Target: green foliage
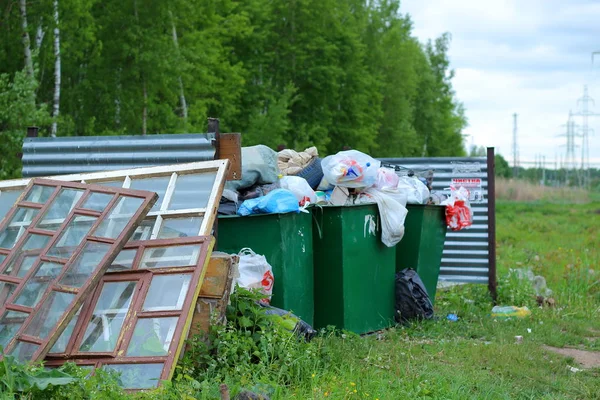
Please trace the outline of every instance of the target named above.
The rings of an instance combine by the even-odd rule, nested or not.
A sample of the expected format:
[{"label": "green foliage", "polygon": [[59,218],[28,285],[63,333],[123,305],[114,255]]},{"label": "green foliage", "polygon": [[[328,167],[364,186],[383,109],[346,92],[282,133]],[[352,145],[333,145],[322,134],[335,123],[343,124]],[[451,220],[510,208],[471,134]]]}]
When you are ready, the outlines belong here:
[{"label": "green foliage", "polygon": [[213,326],[207,341],[205,337],[198,336],[191,338],[190,350],[186,351],[184,359],[180,364],[174,386],[176,390],[183,390],[181,385],[189,389],[189,385],[205,389],[217,387],[220,382],[230,382],[236,390],[244,387],[249,388],[257,382],[267,382],[275,386],[285,386],[302,382],[310,382],[313,372],[327,367],[327,355],[320,339],[308,343],[278,324],[275,319],[265,314],[264,309],[256,303],[262,296],[256,292],[250,292],[238,287],[232,296],[227,311],[228,323],[224,326]]},{"label": "green foliage", "polygon": [[47,126],[51,120],[44,105],[36,105],[35,100],[36,82],[23,71],[18,71],[12,76],[6,73],[0,74],[0,155],[0,180],[19,177],[21,168],[20,155],[23,140],[27,126]]},{"label": "green foliage", "polygon": [[508,163],[504,157],[500,154],[495,154],[495,177],[510,178],[512,175],[512,171]]},{"label": "green foliage", "polygon": [[[334,153],[347,146],[379,156],[464,155],[462,131],[466,124],[463,110],[452,89],[452,73],[447,55],[450,40],[447,34],[428,44],[421,44],[412,34],[412,24],[408,15],[402,14],[399,0],[368,2],[353,0],[238,1],[234,0],[175,0],[167,2],[155,0],[59,0],[62,74],[58,136],[157,133],[200,132],[205,130],[207,116],[220,117],[223,131],[243,132],[243,145],[263,143],[273,147],[283,144],[299,149],[314,145],[323,153]],[[0,74],[6,74],[0,84],[0,93],[20,93],[20,112],[12,112],[10,127],[0,121],[0,132],[11,137],[11,148],[19,148],[25,126],[31,124],[45,127],[49,122],[42,105],[52,103],[54,92],[54,35],[53,0],[26,1],[33,59],[38,69],[26,90],[9,87],[9,81],[20,88],[26,83],[16,73],[24,67],[20,7],[7,7],[3,15],[0,36]],[[19,162],[12,156],[1,165],[4,176],[16,176]],[[184,112],[182,97],[187,105],[187,117]],[[15,123],[14,117],[26,114]]]}]

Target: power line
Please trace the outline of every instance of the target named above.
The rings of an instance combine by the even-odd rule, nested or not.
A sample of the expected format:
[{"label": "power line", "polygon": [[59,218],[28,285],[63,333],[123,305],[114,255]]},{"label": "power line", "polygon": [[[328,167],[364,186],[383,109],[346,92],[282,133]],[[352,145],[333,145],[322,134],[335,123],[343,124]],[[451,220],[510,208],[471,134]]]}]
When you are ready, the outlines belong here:
[{"label": "power line", "polygon": [[518,133],[517,132],[517,113],[514,113],[513,116],[513,177],[515,178],[518,176],[519,162],[518,146],[517,137]]},{"label": "power line", "polygon": [[589,116],[598,116],[599,114],[591,112],[589,108],[590,104],[595,105],[594,99],[590,97],[588,93],[588,86],[584,84],[584,96],[576,101],[579,107],[579,112],[572,115],[583,117],[582,118],[582,125],[581,130],[582,134],[581,159],[581,169],[580,182],[582,186],[589,187],[590,183],[590,173],[589,150],[589,136],[591,132],[593,135],[593,129],[589,128]]}]

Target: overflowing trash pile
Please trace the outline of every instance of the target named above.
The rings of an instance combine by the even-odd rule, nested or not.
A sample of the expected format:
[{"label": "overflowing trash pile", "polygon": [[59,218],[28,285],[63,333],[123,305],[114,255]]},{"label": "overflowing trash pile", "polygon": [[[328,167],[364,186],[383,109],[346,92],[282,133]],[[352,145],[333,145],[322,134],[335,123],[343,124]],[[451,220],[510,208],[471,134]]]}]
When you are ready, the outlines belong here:
[{"label": "overflowing trash pile", "polygon": [[242,148],[242,180],[227,182],[219,210],[220,215],[242,215],[300,212],[305,211],[309,205],[326,206],[347,206],[377,203],[382,227],[382,242],[389,247],[395,246],[404,236],[404,221],[408,212],[406,204],[441,204],[446,206],[447,222],[451,229],[459,230],[472,225],[473,212],[469,203],[469,193],[464,187],[452,188],[450,198],[431,191],[432,171],[425,178],[412,175],[400,175],[392,168],[383,167],[379,161],[357,150],[348,150],[320,159],[316,147],[311,147],[302,152],[286,149],[277,153],[264,145]]}]

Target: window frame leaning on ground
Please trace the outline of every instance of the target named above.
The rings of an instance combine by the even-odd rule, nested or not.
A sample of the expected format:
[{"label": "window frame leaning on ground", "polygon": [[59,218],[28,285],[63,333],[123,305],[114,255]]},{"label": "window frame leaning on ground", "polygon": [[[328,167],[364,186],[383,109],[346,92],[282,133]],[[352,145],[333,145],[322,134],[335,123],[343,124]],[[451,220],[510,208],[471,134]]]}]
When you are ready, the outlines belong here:
[{"label": "window frame leaning on ground", "polygon": [[[174,239],[142,241],[126,245],[124,250],[136,252],[116,266],[118,259],[104,276],[101,283],[89,301],[83,306],[80,317],[75,325],[69,338],[64,338],[68,344],[62,353],[49,353],[46,359],[46,366],[54,367],[70,362],[93,368],[105,367],[118,369],[123,366],[135,368],[154,366],[154,376],[149,376],[148,372],[139,374],[135,382],[137,386],[121,382],[124,389],[135,390],[148,389],[156,386],[162,381],[171,379],[190,328],[195,307],[215,239],[208,236]],[[136,287],[132,294],[124,317],[121,322],[114,348],[106,352],[91,352],[81,351],[81,346],[88,334],[92,321],[101,321],[96,313],[101,303],[100,298],[106,285],[135,281]],[[164,302],[152,307],[145,306],[148,301],[155,302],[160,296],[154,291],[151,297],[152,283],[162,278],[176,277],[177,276],[188,276],[189,280],[179,290],[172,293],[179,297],[175,306],[165,306]],[[158,355],[144,354],[130,355],[131,345],[143,350],[145,342],[134,339],[139,321],[151,321],[155,334],[154,338],[159,340],[165,353]],[[161,342],[161,334],[155,331],[163,328],[157,320],[175,319],[176,323],[170,325],[168,333]],[[176,250],[192,246],[192,252]],[[154,252],[164,252],[157,257],[151,258]],[[106,330],[107,325],[102,321],[102,330]],[[188,260],[177,264],[176,260]],[[163,265],[151,265],[160,261]],[[152,329],[146,329],[146,333]]]},{"label": "window frame leaning on ground", "polygon": [[[22,361],[37,361],[43,358],[117,256],[133,232],[159,197],[152,192],[36,178],[29,182],[0,225],[0,237],[13,228],[18,228],[19,234],[10,248],[0,248],[0,254],[6,256],[0,265],[0,282],[17,286],[3,302],[0,308],[0,322],[6,330],[9,323],[14,323],[8,315],[16,313],[25,314],[22,324],[17,321],[17,329],[5,331],[10,338],[5,343],[5,353],[17,352],[16,358]],[[46,278],[47,284],[41,296],[38,294],[33,306],[25,306],[14,303],[24,292],[29,283],[36,283],[43,276],[35,276],[49,264],[56,270]],[[34,259],[23,277],[10,276],[13,271],[20,271],[20,264],[26,256]],[[35,210],[35,218],[24,221],[12,221],[22,209]],[[92,251],[85,250],[95,245],[97,249],[105,247],[99,259],[85,259]],[[29,239],[35,236],[45,238],[45,242],[31,249],[27,247]],[[64,296],[62,306],[64,310],[52,313],[55,299]],[[36,330],[40,322],[46,332],[40,335],[33,335],[29,329]],[[73,198],[60,196],[68,191],[75,192]],[[137,205],[124,205],[133,199]],[[82,227],[81,221],[85,223],[81,232],[76,231]],[[91,270],[84,269],[91,264]]]}]

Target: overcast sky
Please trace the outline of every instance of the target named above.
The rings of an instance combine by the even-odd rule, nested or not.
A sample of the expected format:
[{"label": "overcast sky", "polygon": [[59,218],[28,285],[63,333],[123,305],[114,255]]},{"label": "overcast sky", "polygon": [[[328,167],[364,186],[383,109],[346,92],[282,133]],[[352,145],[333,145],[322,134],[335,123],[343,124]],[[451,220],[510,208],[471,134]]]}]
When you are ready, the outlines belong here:
[{"label": "overcast sky", "polygon": [[[545,155],[547,163],[554,165],[555,157],[564,156],[566,138],[556,136],[564,133],[569,110],[577,111],[577,99],[583,96],[583,85],[588,83],[590,96],[597,100],[597,106],[591,110],[600,113],[600,56],[596,57],[595,70],[591,69],[591,52],[600,50],[600,0],[404,0],[401,4],[401,12],[410,14],[414,25],[414,34],[422,41],[437,37],[446,31],[452,34],[452,40],[449,53],[452,67],[456,74],[453,83],[458,99],[464,103],[469,122],[467,144],[493,146],[512,163],[512,150],[513,112],[518,114],[518,141],[521,161],[534,161],[537,154]],[[590,126],[598,132],[590,138],[590,160],[593,166],[600,167],[600,117],[590,118]],[[578,163],[581,157],[581,148],[576,148]]]}]

